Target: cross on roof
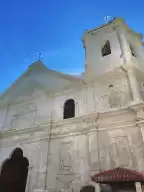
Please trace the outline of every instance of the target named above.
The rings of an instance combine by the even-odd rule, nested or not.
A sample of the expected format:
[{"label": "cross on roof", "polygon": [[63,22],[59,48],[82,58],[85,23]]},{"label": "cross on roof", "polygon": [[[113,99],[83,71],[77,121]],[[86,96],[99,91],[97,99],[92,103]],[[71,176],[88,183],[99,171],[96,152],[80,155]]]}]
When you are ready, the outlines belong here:
[{"label": "cross on roof", "polygon": [[105,23],[108,23],[111,19],[113,17],[109,16],[105,16],[104,19]]},{"label": "cross on roof", "polygon": [[43,54],[39,53],[38,56],[38,60],[43,60],[42,56],[41,55]]}]

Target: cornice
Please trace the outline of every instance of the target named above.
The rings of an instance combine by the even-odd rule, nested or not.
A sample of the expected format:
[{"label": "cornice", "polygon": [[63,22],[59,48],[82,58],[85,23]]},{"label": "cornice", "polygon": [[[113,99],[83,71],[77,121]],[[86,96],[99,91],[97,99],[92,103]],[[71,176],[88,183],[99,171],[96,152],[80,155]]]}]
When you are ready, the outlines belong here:
[{"label": "cornice", "polygon": [[123,122],[119,121],[121,122],[116,122],[111,124],[111,123],[105,125],[103,124],[104,125],[99,125],[97,129],[98,131],[102,131],[116,129],[120,129],[135,128],[136,126],[136,122],[134,121],[125,121]]},{"label": "cornice", "polygon": [[1,131],[0,134],[0,138],[2,138],[12,136],[24,134],[30,134],[31,133],[39,130],[40,125],[36,124],[38,125],[33,125],[33,126],[22,129],[19,129],[17,128],[4,131]]},{"label": "cornice", "polygon": [[43,137],[47,135],[47,139],[49,137],[50,131],[51,133],[51,137],[54,138],[60,137],[64,137],[64,135],[69,136],[72,134],[81,134],[85,132],[92,131],[96,130],[96,129],[100,131],[105,130],[121,128],[133,126],[137,125],[135,121],[128,121],[120,122],[122,121],[111,123],[103,123],[99,121],[101,118],[106,117],[108,118],[118,114],[124,115],[130,111],[125,108],[126,109],[120,109],[116,111],[111,111],[103,113],[98,113],[94,112],[90,114],[88,114],[70,119],[53,122],[48,121],[43,123],[34,125],[30,127],[23,129],[13,129],[6,131],[1,132],[0,134],[0,138],[3,139],[10,137],[13,138],[21,137],[17,139],[22,140],[20,138],[22,138],[26,136],[31,139],[34,138],[38,138],[36,139]]},{"label": "cornice", "polygon": [[110,117],[117,115],[122,115],[123,113],[123,115],[128,113],[129,112],[128,107],[129,106],[124,106],[126,107],[122,107],[118,109],[119,108],[109,108],[106,110],[101,111],[100,113],[101,117],[106,117],[104,116],[109,117],[112,116]]},{"label": "cornice", "polygon": [[139,103],[134,104],[136,103],[133,104],[133,103],[127,107],[130,109],[131,109],[136,112],[141,108],[144,108],[144,101],[142,101]]},{"label": "cornice", "polygon": [[[1,131],[0,134],[0,138],[2,138],[12,136],[27,134],[32,134],[37,132],[41,132],[48,133],[50,128],[52,127],[53,132],[54,135],[58,128],[61,133],[62,129],[60,130],[61,127],[65,127],[63,128],[66,129],[66,127],[70,128],[73,126],[71,125],[76,125],[82,122],[86,123],[91,122],[93,122],[92,119],[93,118],[93,121],[96,115],[96,113],[90,114],[83,116],[77,117],[70,119],[63,120],[55,122],[47,121],[46,123],[46,121],[40,124],[36,124],[32,126],[23,129],[19,129],[17,128],[5,131]],[[70,131],[72,130],[70,129],[69,129]]]},{"label": "cornice", "polygon": [[143,127],[140,128],[144,128],[144,121],[144,120],[142,120],[137,122],[136,121],[136,125],[141,126],[143,126]]},{"label": "cornice", "polygon": [[122,79],[120,78],[125,77],[125,74],[121,71],[119,67],[117,67],[117,69],[116,67],[114,71],[112,71],[110,70],[104,73],[99,74],[99,75],[92,78],[90,77],[91,78],[86,78],[86,82],[88,85],[96,83],[98,84],[107,83],[105,82],[109,83],[107,82],[115,79],[116,80]]},{"label": "cornice", "polygon": [[18,144],[21,145],[31,143],[36,143],[43,140],[47,141],[57,139],[61,139],[68,138],[76,136],[84,135],[90,133],[88,132],[93,132],[97,131],[101,132],[102,131],[109,131],[113,130],[122,129],[132,128],[132,129],[136,128],[135,124],[131,122],[126,122],[126,123],[122,125],[122,124],[116,126],[116,125],[111,126],[103,128],[99,128],[94,125],[89,126],[83,129],[76,129],[72,131],[66,132],[60,133],[62,132],[54,133],[51,136],[51,138],[48,134],[48,133],[43,134],[43,137],[38,138],[34,138],[33,136],[26,139],[13,140],[10,142],[9,143],[5,142],[1,143],[0,146],[0,147],[4,147]]}]

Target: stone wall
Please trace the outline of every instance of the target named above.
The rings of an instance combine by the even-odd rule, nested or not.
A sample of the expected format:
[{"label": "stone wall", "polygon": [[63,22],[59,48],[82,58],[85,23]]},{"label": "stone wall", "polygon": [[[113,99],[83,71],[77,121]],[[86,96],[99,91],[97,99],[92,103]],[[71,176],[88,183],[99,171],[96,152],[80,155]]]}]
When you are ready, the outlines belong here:
[{"label": "stone wall", "polygon": [[84,185],[90,183],[90,176],[98,171],[114,168],[118,166],[121,166],[142,171],[144,166],[143,135],[143,120],[140,120],[136,123],[137,112],[141,106],[138,107],[128,108],[101,113],[94,113],[63,121],[48,123],[42,123],[41,125],[25,129],[6,131],[0,134],[0,163],[2,165],[6,158],[9,158],[12,151],[17,147],[21,147],[23,151],[24,156],[28,158],[30,165],[27,186],[27,192],[31,192],[35,189],[44,189],[46,185],[50,191],[57,191],[65,189],[69,191],[78,191]]},{"label": "stone wall", "polygon": [[[22,129],[38,125],[44,122],[48,122],[52,120],[56,122],[63,120],[63,116],[64,106],[65,101],[69,99],[74,99],[75,103],[75,116],[78,117],[91,113],[95,111],[99,112],[108,110],[111,108],[119,108],[127,106],[131,101],[130,92],[127,78],[125,74],[119,70],[117,70],[115,75],[108,74],[103,77],[97,79],[93,82],[90,82],[82,86],[74,87],[67,89],[61,91],[50,95],[50,94],[46,95],[45,93],[36,96],[36,93],[39,93],[39,88],[35,89],[34,96],[32,95],[29,97],[23,97],[23,100],[19,100],[18,96],[13,102],[6,106],[0,107],[0,127],[1,131],[4,131],[14,129]],[[113,87],[109,88],[112,83]]]}]

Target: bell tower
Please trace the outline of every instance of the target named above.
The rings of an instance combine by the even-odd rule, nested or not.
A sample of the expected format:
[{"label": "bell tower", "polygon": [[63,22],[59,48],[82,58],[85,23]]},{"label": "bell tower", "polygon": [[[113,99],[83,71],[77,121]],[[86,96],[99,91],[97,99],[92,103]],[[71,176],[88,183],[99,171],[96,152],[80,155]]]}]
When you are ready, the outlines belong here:
[{"label": "bell tower", "polygon": [[144,54],[142,46],[142,35],[134,32],[134,31],[127,26],[123,19],[119,18],[114,18],[113,20],[99,27],[85,32],[83,38],[83,45],[85,49],[85,66],[86,64],[85,72],[85,76],[90,76],[91,78],[97,76],[99,76],[105,73],[113,70],[118,67],[125,65],[132,65],[137,68],[144,71],[144,65],[142,65],[142,62],[144,62]]},{"label": "bell tower", "polygon": [[96,78],[101,76],[105,77],[109,74],[113,75],[117,69],[119,70],[123,70],[124,73],[126,73],[129,79],[131,87],[133,94],[133,100],[141,100],[139,77],[140,75],[143,79],[144,84],[144,53],[142,39],[142,35],[133,31],[124,21],[123,19],[119,18],[115,18],[108,23],[99,27],[85,32],[83,38],[83,45],[85,49],[85,70],[84,77],[86,81],[92,81]]}]

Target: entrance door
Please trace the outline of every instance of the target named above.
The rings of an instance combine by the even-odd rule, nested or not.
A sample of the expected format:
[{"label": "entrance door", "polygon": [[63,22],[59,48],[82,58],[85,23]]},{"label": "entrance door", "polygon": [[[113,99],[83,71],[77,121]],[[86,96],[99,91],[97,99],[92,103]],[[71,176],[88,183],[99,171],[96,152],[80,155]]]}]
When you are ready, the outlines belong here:
[{"label": "entrance door", "polygon": [[2,167],[2,168],[0,176],[0,192],[25,192],[27,178],[28,170],[29,163],[27,158],[23,157],[23,152],[20,148],[16,148],[13,152],[11,158],[6,160]]}]

